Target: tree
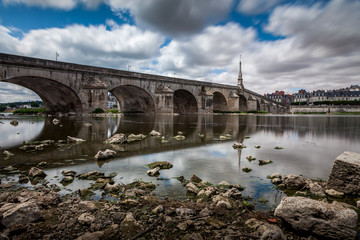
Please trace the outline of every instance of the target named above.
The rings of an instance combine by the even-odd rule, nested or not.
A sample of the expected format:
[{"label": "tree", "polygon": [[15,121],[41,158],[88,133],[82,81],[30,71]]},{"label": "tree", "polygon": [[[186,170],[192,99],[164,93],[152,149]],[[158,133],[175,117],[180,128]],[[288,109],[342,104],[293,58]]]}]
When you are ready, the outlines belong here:
[{"label": "tree", "polygon": [[0,106],[0,112],[4,112],[7,108],[6,106]]},{"label": "tree", "polygon": [[31,102],[30,105],[32,108],[38,108],[40,106],[38,102]]}]

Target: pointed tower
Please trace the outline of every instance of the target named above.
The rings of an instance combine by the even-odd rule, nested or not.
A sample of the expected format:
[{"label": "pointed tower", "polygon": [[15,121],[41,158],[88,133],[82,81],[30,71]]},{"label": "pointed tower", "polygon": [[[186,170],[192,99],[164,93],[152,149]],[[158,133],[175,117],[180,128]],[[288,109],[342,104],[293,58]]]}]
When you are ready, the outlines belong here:
[{"label": "pointed tower", "polygon": [[237,85],[240,91],[240,92],[244,91],[243,79],[242,76],[241,61],[240,59],[239,66],[239,70],[238,79],[238,83]]}]

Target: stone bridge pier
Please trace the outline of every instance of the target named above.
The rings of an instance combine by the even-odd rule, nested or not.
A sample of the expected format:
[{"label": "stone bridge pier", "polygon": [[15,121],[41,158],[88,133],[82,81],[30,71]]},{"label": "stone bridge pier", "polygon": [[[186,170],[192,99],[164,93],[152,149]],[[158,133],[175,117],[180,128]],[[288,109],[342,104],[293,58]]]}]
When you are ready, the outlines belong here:
[{"label": "stone bridge pier", "polygon": [[177,113],[181,114],[194,113],[212,113],[216,111],[258,111],[262,110],[274,113],[278,113],[280,109],[286,109],[284,106],[244,88],[242,82],[241,69],[239,75],[241,83],[236,86],[161,76],[111,69],[74,64],[5,54],[0,54],[0,82],[7,82],[19,85],[34,91],[42,99],[47,111],[54,113],[88,113],[97,108],[106,109],[108,92],[112,93],[118,100],[121,112],[166,113]]}]

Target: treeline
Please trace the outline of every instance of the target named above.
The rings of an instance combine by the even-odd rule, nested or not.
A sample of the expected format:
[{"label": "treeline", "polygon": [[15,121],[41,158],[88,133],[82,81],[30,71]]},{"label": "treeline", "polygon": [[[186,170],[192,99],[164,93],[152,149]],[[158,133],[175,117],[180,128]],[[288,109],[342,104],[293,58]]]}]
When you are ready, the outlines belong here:
[{"label": "treeline", "polygon": [[[316,105],[360,105],[360,101],[359,100],[349,101],[343,100],[340,100],[336,101],[319,101],[311,103],[311,104]],[[305,101],[301,102],[292,102],[291,105],[307,105],[307,102]]]},{"label": "treeline", "polygon": [[30,105],[31,108],[38,108],[43,105],[43,102],[38,100],[36,101],[32,101],[20,102],[2,103],[0,103],[0,112],[2,112],[6,110],[7,108],[16,109],[20,108],[23,105]]}]

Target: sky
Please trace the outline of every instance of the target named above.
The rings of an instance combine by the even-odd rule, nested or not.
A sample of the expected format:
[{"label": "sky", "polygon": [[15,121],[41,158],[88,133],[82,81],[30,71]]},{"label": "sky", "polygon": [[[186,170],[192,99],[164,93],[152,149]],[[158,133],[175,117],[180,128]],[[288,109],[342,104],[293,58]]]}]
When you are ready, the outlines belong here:
[{"label": "sky", "polygon": [[[0,52],[25,56],[54,60],[58,52],[60,61],[176,77],[232,85],[236,85],[240,58],[242,62],[242,69],[245,88],[262,94],[280,90],[290,93],[303,89],[310,91],[320,89],[326,90],[342,88],[360,83],[360,0],[118,0],[0,0]],[[14,84],[0,83],[0,102],[40,99],[35,93]]]}]

